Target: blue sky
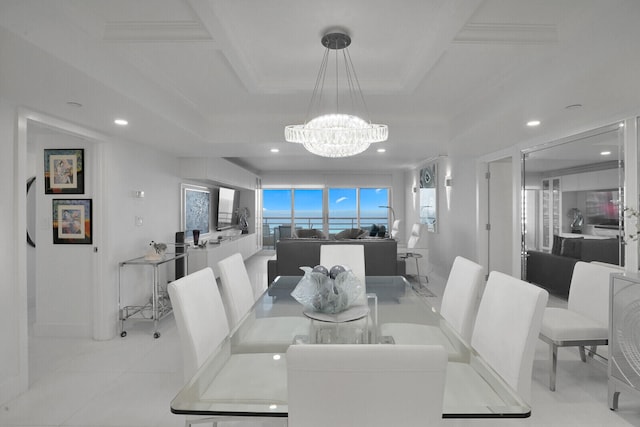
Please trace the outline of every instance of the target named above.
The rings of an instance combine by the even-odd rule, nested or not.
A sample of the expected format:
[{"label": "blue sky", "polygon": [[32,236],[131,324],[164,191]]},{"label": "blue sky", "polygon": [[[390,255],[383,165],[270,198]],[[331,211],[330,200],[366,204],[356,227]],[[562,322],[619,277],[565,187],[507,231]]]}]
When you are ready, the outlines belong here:
[{"label": "blue sky", "polygon": [[[337,216],[355,216],[357,209],[357,192],[355,188],[330,188],[329,193],[329,206],[330,214]],[[322,189],[295,189],[295,206],[296,216],[311,216],[322,217]],[[278,216],[290,217],[291,197],[291,191],[288,189],[278,190],[264,190],[263,207],[263,216],[272,217]],[[361,216],[384,216],[388,213],[386,208],[377,207],[388,204],[388,189],[361,188],[360,195]]]}]

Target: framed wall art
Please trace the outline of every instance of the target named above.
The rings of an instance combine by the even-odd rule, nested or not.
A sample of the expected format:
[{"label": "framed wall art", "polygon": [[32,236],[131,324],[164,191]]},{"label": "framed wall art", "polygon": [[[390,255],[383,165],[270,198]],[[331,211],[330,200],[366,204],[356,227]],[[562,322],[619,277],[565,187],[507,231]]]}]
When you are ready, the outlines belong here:
[{"label": "framed wall art", "polygon": [[193,230],[199,230],[199,238],[208,238],[211,231],[211,221],[212,217],[211,208],[211,192],[209,188],[187,184],[181,184],[181,202],[182,206],[181,215],[181,223],[182,229],[185,233],[185,239],[193,239]]},{"label": "framed wall art", "polygon": [[44,149],[44,172],[45,194],[84,194],[84,149]]},{"label": "framed wall art", "polygon": [[53,244],[92,244],[92,199],[53,199],[52,204],[53,232]]}]

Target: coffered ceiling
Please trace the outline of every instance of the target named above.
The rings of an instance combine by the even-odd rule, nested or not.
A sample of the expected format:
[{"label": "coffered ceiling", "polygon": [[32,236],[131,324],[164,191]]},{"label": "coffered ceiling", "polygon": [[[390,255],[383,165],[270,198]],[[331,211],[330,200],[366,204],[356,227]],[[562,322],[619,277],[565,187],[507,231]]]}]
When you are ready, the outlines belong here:
[{"label": "coffered ceiling", "polygon": [[[636,44],[640,37],[640,2],[627,0],[439,0],[259,1],[255,0],[0,0],[0,87],[4,96],[17,98],[30,107],[120,138],[153,145],[181,156],[222,156],[258,172],[297,170],[376,170],[410,167],[439,154],[480,156],[521,142],[554,137],[616,119],[640,105],[640,56]],[[301,146],[284,142],[283,126],[303,122],[323,52],[319,38],[331,28],[345,29],[353,37],[350,52],[373,122],[389,124],[389,141],[375,145],[360,156],[347,159],[325,159],[308,154]],[[111,124],[116,115],[128,118],[130,126],[117,129]],[[537,117],[543,124],[534,130],[525,126],[526,120]],[[387,148],[386,153],[376,153],[376,147]],[[579,103],[581,108],[564,108]]]}]

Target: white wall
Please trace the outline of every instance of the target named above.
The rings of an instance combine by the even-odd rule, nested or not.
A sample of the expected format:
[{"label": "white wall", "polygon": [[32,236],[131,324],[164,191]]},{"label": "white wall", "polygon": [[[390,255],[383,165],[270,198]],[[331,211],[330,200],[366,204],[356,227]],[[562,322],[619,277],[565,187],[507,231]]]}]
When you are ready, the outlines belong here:
[{"label": "white wall", "polygon": [[[169,243],[174,242],[176,232],[180,230],[180,181],[175,157],[143,146],[121,141],[114,141],[109,143],[105,152],[107,166],[104,179],[107,185],[105,230],[105,273],[109,278],[104,296],[105,314],[110,329],[104,332],[104,338],[110,338],[115,335],[118,315],[117,308],[118,262],[144,255],[151,241]],[[127,271],[123,275],[123,304],[133,304],[143,302],[148,298],[151,281],[149,268],[144,271],[137,268],[126,267]],[[173,278],[173,263],[166,263],[162,273],[165,281]],[[136,198],[132,193],[137,190],[144,190],[145,198]],[[142,226],[136,226],[136,217],[143,218]],[[174,249],[169,245],[169,252]]]},{"label": "white wall", "polygon": [[16,127],[15,116],[15,106],[0,96],[0,142],[3,153],[0,157],[0,225],[0,235],[4,236],[0,241],[0,269],[3,273],[0,288],[0,361],[0,402],[4,402],[27,387],[27,344],[26,340],[27,328],[27,298],[25,264],[19,266],[17,254],[21,251],[26,261],[25,221],[20,221],[16,214],[20,207],[24,208],[24,200],[20,200],[18,192],[26,190],[26,178],[22,181],[17,166],[19,161],[26,162],[26,151],[20,159],[14,145]]},{"label": "white wall", "polygon": [[[472,260],[476,260],[476,225],[475,221],[476,211],[476,168],[475,159],[461,156],[450,156],[437,159],[438,212],[437,229],[435,233],[427,232],[430,270],[440,277],[447,278],[451,267],[456,256],[462,256]],[[418,174],[423,165],[405,174],[405,192],[407,211],[407,226],[419,221],[418,214],[419,192],[413,192],[413,188],[419,185]],[[452,178],[452,187],[447,191],[444,185],[446,175]]]},{"label": "white wall", "polygon": [[[36,209],[36,255],[34,264],[28,264],[28,271],[35,271],[35,281],[32,285],[35,292],[35,314],[34,335],[41,336],[92,337],[92,286],[93,260],[92,245],[62,244],[53,244],[52,221],[52,201],[56,199],[94,199],[93,176],[95,154],[91,143],[72,135],[48,131],[28,138],[28,150],[35,156],[36,176],[35,187]],[[55,148],[84,148],[84,194],[45,194],[43,150]],[[32,134],[33,124],[28,124],[27,135]]]}]

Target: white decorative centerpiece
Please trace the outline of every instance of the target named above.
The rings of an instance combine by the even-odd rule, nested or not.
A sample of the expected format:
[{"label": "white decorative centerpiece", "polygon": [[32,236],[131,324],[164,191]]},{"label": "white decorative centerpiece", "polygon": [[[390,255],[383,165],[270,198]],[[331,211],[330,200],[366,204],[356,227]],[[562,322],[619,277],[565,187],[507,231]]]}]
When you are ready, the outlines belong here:
[{"label": "white decorative centerpiece", "polygon": [[164,243],[157,243],[151,240],[150,247],[145,255],[145,260],[152,261],[158,261],[163,260],[168,246]]},{"label": "white decorative centerpiece", "polygon": [[323,266],[319,265],[313,268],[309,267],[300,267],[305,273],[294,290],[291,295],[308,310],[312,310],[317,312],[334,314],[342,312],[348,308],[361,297],[364,292],[364,287],[358,278],[347,266],[339,265],[334,266],[329,269]]}]

